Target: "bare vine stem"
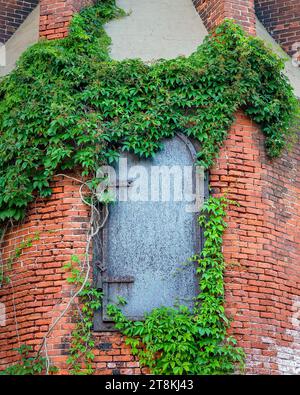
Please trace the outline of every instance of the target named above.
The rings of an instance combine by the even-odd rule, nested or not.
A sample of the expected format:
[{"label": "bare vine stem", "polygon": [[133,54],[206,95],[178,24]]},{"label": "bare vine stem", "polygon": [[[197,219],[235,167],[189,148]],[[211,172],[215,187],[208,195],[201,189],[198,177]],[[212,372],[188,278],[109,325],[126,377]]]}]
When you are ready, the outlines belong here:
[{"label": "bare vine stem", "polygon": [[[46,374],[49,375],[50,361],[49,355],[48,353],[47,340],[57,325],[64,316],[83,290],[89,280],[91,269],[90,261],[89,257],[92,240],[105,225],[109,215],[109,211],[107,205],[103,206],[105,210],[103,219],[100,225],[96,222],[100,222],[101,214],[93,202],[97,199],[96,193],[92,191],[88,183],[77,178],[63,174],[57,174],[53,177],[63,177],[74,181],[80,184],[79,193],[81,201],[92,209],[86,239],[86,245],[84,259],[81,265],[81,273],[85,272],[84,280],[80,287],[70,298],[65,308],[50,326],[42,341],[37,353],[36,360],[39,356],[44,348],[46,363]],[[2,245],[9,223],[7,223],[3,229],[0,238],[0,254],[1,278],[3,278],[4,272],[4,263],[2,253]],[[20,346],[20,340],[15,303],[13,282],[11,282],[14,316],[18,341]],[[91,204],[84,196],[83,187],[87,187],[92,194]],[[97,220],[94,218],[97,217]]]},{"label": "bare vine stem", "polygon": [[91,243],[93,239],[104,226],[108,218],[109,211],[106,205],[105,208],[105,217],[100,225],[95,225],[95,212],[100,220],[100,213],[93,203],[88,202],[84,197],[83,193],[83,189],[86,185],[90,190],[90,188],[87,183],[79,179],[63,174],[57,174],[56,177],[61,176],[72,180],[77,182],[81,184],[79,191],[80,197],[82,202],[87,205],[91,208],[91,214],[87,236],[87,241],[85,251],[85,257],[81,267],[82,272],[86,269],[84,280],[82,284],[78,290],[72,295],[67,304],[65,308],[52,324],[50,326],[47,332],[44,337],[38,351],[37,356],[38,357],[43,349],[43,347],[45,351],[46,365],[46,374],[49,374],[50,363],[50,359],[48,353],[47,344],[47,340],[50,335],[53,331],[56,326],[68,311],[71,306],[83,290],[89,280],[91,268],[89,256],[90,249]]}]

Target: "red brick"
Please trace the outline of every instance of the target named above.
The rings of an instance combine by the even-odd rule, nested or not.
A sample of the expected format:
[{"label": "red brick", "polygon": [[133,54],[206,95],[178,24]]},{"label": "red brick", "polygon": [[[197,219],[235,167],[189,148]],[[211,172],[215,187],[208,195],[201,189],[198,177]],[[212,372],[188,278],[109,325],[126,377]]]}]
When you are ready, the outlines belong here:
[{"label": "red brick", "polygon": [[285,0],[255,0],[255,6],[256,12],[258,17],[269,32],[288,54],[293,55],[297,49],[297,45],[294,49],[293,45],[300,42],[300,4],[299,0],[289,0],[288,2]]},{"label": "red brick", "polygon": [[85,6],[93,4],[94,0],[40,0],[40,11],[41,15],[40,24],[40,36],[45,38],[49,40],[54,39],[58,39],[67,36],[68,32],[67,27],[71,20],[73,15]]},{"label": "red brick", "polygon": [[[202,19],[208,30],[210,30],[214,28],[224,21],[225,18],[233,19],[243,26],[244,29],[251,34],[255,35],[256,30],[255,21],[254,4],[254,0],[192,0],[195,6]],[[233,140],[239,140],[238,135],[233,136]],[[243,124],[243,120],[241,120],[241,124]]]}]

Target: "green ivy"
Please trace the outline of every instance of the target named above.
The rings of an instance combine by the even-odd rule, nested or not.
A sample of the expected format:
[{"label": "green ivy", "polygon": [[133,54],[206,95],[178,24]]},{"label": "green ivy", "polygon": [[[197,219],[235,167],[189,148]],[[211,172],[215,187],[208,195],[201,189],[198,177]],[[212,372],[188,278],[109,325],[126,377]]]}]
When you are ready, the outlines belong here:
[{"label": "green ivy", "polygon": [[42,374],[45,369],[46,365],[46,359],[40,356],[35,356],[33,357],[29,355],[32,351],[32,347],[25,344],[14,350],[18,352],[21,358],[21,362],[8,367],[8,368],[0,372],[0,375],[33,375]]},{"label": "green ivy", "polygon": [[199,218],[199,224],[204,229],[205,243],[201,253],[190,259],[197,264],[197,272],[199,276],[199,294],[196,299],[194,310],[190,311],[186,306],[180,306],[176,308],[167,307],[157,308],[145,315],[145,321],[131,321],[124,316],[120,307],[113,305],[108,305],[108,313],[116,323],[116,327],[126,336],[126,343],[131,346],[133,354],[137,355],[141,365],[149,367],[152,374],[193,374],[197,375],[226,374],[234,373],[238,369],[244,369],[244,353],[242,349],[236,346],[236,338],[227,335],[230,322],[225,313],[224,306],[224,284],[223,275],[225,264],[222,252],[222,239],[226,226],[225,218],[227,205],[232,202],[225,197],[218,198],[210,197],[205,203],[202,214]]},{"label": "green ivy", "polygon": [[44,197],[51,195],[50,181],[55,173],[79,167],[84,174],[94,175],[100,164],[114,161],[120,150],[131,151],[142,157],[152,157],[162,146],[162,139],[172,137],[177,130],[199,140],[202,149],[198,154],[198,162],[207,168],[211,166],[233,122],[235,111],[241,108],[255,121],[259,123],[266,138],[266,148],[270,158],[278,156],[286,144],[292,121],[297,105],[291,86],[282,72],[284,64],[261,40],[246,35],[240,27],[228,20],[218,27],[190,57],[158,61],[148,66],[139,60],[112,61],[109,56],[110,40],[102,27],[106,22],[125,14],[116,5],[114,0],[101,0],[93,7],[87,8],[73,18],[68,38],[55,41],[42,41],[33,46],[23,54],[16,69],[0,82],[0,221],[11,219],[19,220],[24,216],[27,205],[38,195]]},{"label": "green ivy", "polygon": [[[236,110],[243,109],[247,115],[260,124],[265,137],[266,150],[271,158],[277,157],[287,145],[298,106],[291,87],[283,72],[284,63],[257,38],[247,36],[239,26],[228,20],[218,27],[190,57],[158,61],[149,66],[137,59],[118,62],[109,58],[110,40],[102,26],[109,21],[126,14],[116,6],[115,0],[101,0],[93,7],[87,8],[73,18],[68,37],[62,40],[42,41],[32,47],[23,54],[16,69],[0,82],[0,224],[9,219],[18,220],[24,217],[27,206],[37,196],[46,197],[51,195],[50,181],[57,172],[80,168],[83,175],[95,175],[99,165],[113,162],[121,151],[130,151],[142,157],[152,157],[162,146],[162,139],[172,137],[179,131],[199,141],[201,149],[196,160],[207,169],[212,165],[233,121]],[[153,373],[172,374],[213,374],[234,372],[237,363],[243,366],[244,355],[233,337],[226,335],[230,324],[224,310],[222,236],[226,226],[224,219],[228,202],[226,198],[210,198],[204,207],[199,223],[204,229],[206,241],[202,253],[193,257],[198,266],[199,292],[193,313],[185,307],[155,309],[145,317],[145,321],[132,322],[123,315],[120,308],[110,305],[109,311],[119,329],[128,337],[127,342],[139,357],[142,365],[149,366]],[[72,338],[68,362],[73,374],[92,373],[94,339],[91,332],[93,312],[100,307],[102,294],[87,283],[80,295],[82,306]],[[30,358],[28,349],[21,348],[22,362],[7,369],[5,374],[34,374],[43,372],[44,359]],[[71,271],[70,282],[78,286],[83,284],[82,272],[72,264],[80,263],[74,258],[68,267]]]}]

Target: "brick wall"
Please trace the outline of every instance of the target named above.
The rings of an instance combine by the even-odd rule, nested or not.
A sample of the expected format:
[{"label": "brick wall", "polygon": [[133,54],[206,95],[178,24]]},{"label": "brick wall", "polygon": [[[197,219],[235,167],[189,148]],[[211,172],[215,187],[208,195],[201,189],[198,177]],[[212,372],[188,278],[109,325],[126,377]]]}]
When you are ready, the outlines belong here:
[{"label": "brick wall", "polygon": [[[15,227],[8,232],[3,245],[3,257],[5,265],[22,241],[34,236],[38,233],[40,240],[33,241],[32,247],[24,249],[20,258],[13,262],[13,270],[5,274],[9,276],[10,282],[0,289],[0,302],[5,304],[7,317],[5,328],[0,326],[0,370],[20,360],[18,354],[12,349],[26,343],[32,346],[37,351],[50,326],[59,316],[66,306],[74,289],[65,281],[69,275],[63,267],[71,258],[73,254],[81,256],[85,253],[87,228],[89,220],[89,211],[86,205],[82,203],[79,194],[80,184],[72,180],[60,177],[52,184],[54,193],[49,200],[38,199],[31,205],[25,222],[21,225]],[[131,354],[129,347],[125,345],[123,337],[116,333],[102,333],[96,334],[95,365],[98,374],[113,373],[140,373],[139,364]],[[71,333],[74,328],[72,310],[58,324],[47,342],[48,354],[53,364],[59,367],[61,374],[66,373],[66,363]]]},{"label": "brick wall", "polygon": [[[226,192],[240,204],[228,212],[228,228],[224,237],[224,253],[227,264],[225,276],[226,290],[226,309],[234,318],[231,331],[238,339],[239,345],[243,346],[247,354],[247,372],[258,374],[295,373],[296,367],[300,365],[299,344],[300,278],[299,267],[300,243],[298,232],[300,225],[300,158],[299,141],[292,151],[272,162],[267,159],[263,145],[264,138],[258,126],[249,120],[242,112],[237,112],[235,123],[229,133],[227,140],[211,173],[211,185],[215,194]],[[84,253],[89,211],[80,200],[77,183],[65,178],[60,178],[53,183],[54,193],[51,198],[43,200],[39,199],[31,205],[25,222],[9,231],[4,241],[4,251],[3,258],[7,261],[19,243],[28,236],[40,231],[40,240],[33,243],[13,265],[10,283],[0,289],[0,301],[6,305],[8,317],[7,325],[0,328],[0,369],[18,360],[14,347],[24,343],[31,344],[37,349],[49,327],[65,307],[70,297],[71,289],[66,282],[66,275],[63,265],[70,260],[71,255]],[[96,333],[95,365],[96,374],[115,373],[141,374],[138,362],[124,343],[123,337],[117,333]],[[61,368],[61,373],[66,373],[66,362],[71,332],[74,325],[71,315],[67,315],[54,330],[48,342],[49,355],[53,363]],[[47,38],[59,33],[51,32]]]},{"label": "brick wall", "polygon": [[[296,363],[300,364],[299,345],[299,322],[296,315],[300,308],[300,278],[299,267],[300,243],[298,232],[300,225],[299,201],[300,197],[300,152],[298,143],[292,152],[272,162],[267,159],[263,145],[264,138],[259,128],[239,111],[215,166],[211,171],[211,185],[215,194],[226,192],[240,204],[231,208],[228,214],[228,227],[224,239],[224,253],[228,267],[225,274],[227,312],[234,317],[231,330],[247,353],[247,372],[257,374],[294,373]],[[21,240],[40,231],[40,240],[33,243],[13,265],[13,270],[10,276],[11,282],[0,289],[0,301],[6,305],[8,315],[7,326],[0,328],[0,369],[18,360],[12,348],[24,343],[31,344],[37,349],[45,333],[66,305],[70,297],[71,287],[67,285],[64,264],[69,261],[72,254],[82,254],[84,250],[89,211],[80,200],[77,183],[67,179],[58,179],[54,184],[54,193],[51,198],[43,200],[39,199],[31,206],[25,223],[11,230],[5,239],[3,258],[7,261]],[[124,338],[117,333],[96,333],[95,366],[97,374],[137,374],[142,372],[136,359],[130,353],[129,347],[124,345]],[[66,362],[71,332],[74,325],[71,315],[67,315],[54,330],[48,342],[48,352],[52,362],[60,368],[62,373],[66,373]]]},{"label": "brick wall", "polygon": [[264,139],[257,125],[253,124],[243,113],[239,112],[215,167],[211,171],[211,185],[216,194],[228,192],[230,197],[239,203],[239,207],[233,207],[228,214],[228,222],[229,226],[224,238],[224,253],[227,264],[226,277],[226,297],[227,311],[235,317],[231,329],[247,352],[247,372],[257,374],[296,373],[296,364],[300,370],[300,328],[299,324],[300,304],[300,272],[299,267],[300,245],[299,233],[300,221],[300,148],[299,141],[292,151],[272,162],[267,159],[263,145]]},{"label": "brick wall", "polygon": [[65,37],[68,33],[68,27],[72,17],[75,13],[79,11],[84,7],[93,4],[94,0],[41,0],[40,3],[41,8],[40,15],[40,36],[49,39],[54,39],[61,38]]},{"label": "brick wall", "polygon": [[207,29],[210,30],[221,23],[225,18],[233,19],[239,23],[248,33],[255,35],[255,21],[254,4],[254,0],[192,0]]},{"label": "brick wall", "polygon": [[39,0],[0,0],[0,43],[5,43],[9,39],[30,13],[38,4]]},{"label": "brick wall", "polygon": [[[291,55],[300,47],[300,4],[299,0],[255,0],[255,9],[258,17],[277,42],[282,46],[285,51]],[[298,43],[298,45],[293,49],[294,43]]]},{"label": "brick wall", "polygon": [[[12,349],[25,342],[37,348],[50,325],[59,314],[70,296],[71,289],[66,282],[66,270],[62,267],[70,258],[72,254],[83,254],[85,249],[85,235],[89,211],[83,206],[77,194],[78,186],[70,180],[64,179],[59,179],[52,184],[54,193],[48,201],[39,199],[30,207],[26,221],[21,225],[10,230],[4,243],[3,257],[5,264],[23,240],[27,240],[38,232],[41,240],[33,242],[33,246],[24,250],[19,260],[13,263],[13,272],[8,274],[11,282],[0,290],[0,299],[6,305],[7,320],[5,330],[0,330],[0,356],[1,364],[5,365],[18,360],[17,355]],[[55,331],[56,341],[54,345],[49,339],[49,354],[58,364],[63,360],[64,348],[72,329],[71,319],[65,318]]]}]

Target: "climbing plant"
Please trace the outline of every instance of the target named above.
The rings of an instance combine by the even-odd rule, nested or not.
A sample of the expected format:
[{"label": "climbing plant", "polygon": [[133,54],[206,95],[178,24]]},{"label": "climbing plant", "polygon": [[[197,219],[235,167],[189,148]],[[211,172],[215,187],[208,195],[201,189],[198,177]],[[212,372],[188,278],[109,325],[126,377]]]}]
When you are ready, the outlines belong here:
[{"label": "climbing plant", "polygon": [[[179,131],[199,141],[201,149],[196,160],[207,169],[212,165],[234,119],[235,111],[240,108],[260,125],[265,137],[266,150],[271,158],[277,157],[288,144],[298,106],[291,87],[283,72],[284,63],[257,38],[247,36],[239,26],[228,20],[215,29],[191,56],[145,64],[137,59],[118,62],[109,58],[110,40],[103,27],[106,22],[125,14],[116,5],[114,0],[100,0],[95,6],[87,8],[73,18],[68,37],[61,40],[41,41],[26,51],[18,62],[17,68],[0,81],[0,226],[11,220],[19,220],[24,217],[28,204],[38,196],[46,197],[51,195],[50,180],[59,172],[79,168],[84,176],[94,176],[100,165],[113,162],[121,150],[130,151],[142,157],[152,157],[162,146],[162,139],[172,137]],[[225,228],[224,216],[228,201],[224,198],[210,198],[198,222],[204,229],[206,239],[204,249],[191,260],[198,265],[199,292],[193,312],[184,307],[156,309],[145,317],[145,321],[132,322],[125,317],[119,307],[111,305],[109,311],[119,329],[126,335],[134,353],[138,355],[142,365],[149,366],[153,373],[200,374],[233,373],[237,363],[243,366],[243,351],[235,345],[235,339],[227,335],[229,321],[224,311],[222,236]],[[78,314],[76,327],[72,335],[69,362],[72,374],[91,373],[94,344],[91,333],[93,311],[100,306],[101,293],[93,288],[83,275],[82,270],[73,267],[74,259],[68,267],[71,271],[70,281],[79,287],[82,306]],[[40,374],[45,362],[42,358],[36,365],[25,357],[20,371],[26,373],[34,371]]]},{"label": "climbing plant", "polygon": [[0,261],[0,286],[1,288],[3,282],[7,283],[11,282],[8,273],[13,270],[13,266],[14,262],[20,258],[24,250],[24,249],[32,247],[34,241],[39,241],[40,237],[38,232],[36,232],[34,236],[25,238],[16,246],[15,250],[11,253],[6,265],[1,264],[2,262]]},{"label": "climbing plant", "polygon": [[191,258],[192,262],[197,265],[197,271],[199,278],[199,293],[196,298],[194,310],[190,311],[186,306],[157,308],[145,315],[145,321],[131,321],[124,316],[121,307],[112,304],[108,306],[108,312],[116,323],[116,327],[126,336],[126,343],[131,346],[133,354],[138,355],[141,365],[149,367],[152,374],[227,374],[232,373],[238,368],[243,368],[244,362],[244,353],[242,349],[236,346],[236,338],[226,335],[230,322],[225,313],[224,306],[224,286],[223,275],[225,264],[222,252],[222,238],[226,225],[224,218],[226,214],[226,209],[230,201],[225,197],[218,198],[210,197],[203,206],[202,214],[199,218],[199,224],[204,229],[205,243],[201,253]]},{"label": "climbing plant", "polygon": [[30,356],[32,353],[32,347],[25,344],[14,350],[19,354],[21,359],[20,363],[13,364],[4,370],[0,372],[0,375],[34,375],[41,374],[45,369],[45,358],[38,356]]},{"label": "climbing plant", "polygon": [[110,40],[103,27],[105,23],[124,14],[116,5],[114,0],[101,0],[93,7],[87,8],[73,18],[69,34],[65,39],[39,42],[23,54],[16,69],[0,82],[0,221],[11,219],[18,220],[24,216],[27,205],[38,195],[45,197],[51,195],[50,180],[57,171],[80,168],[84,174],[94,174],[100,164],[111,162],[116,158],[118,150],[129,150],[140,156],[151,157],[161,148],[163,138],[172,137],[177,130],[198,140],[202,144],[197,161],[207,168],[212,165],[234,119],[234,112],[241,107],[255,121],[260,123],[265,139],[267,151],[271,158],[278,156],[286,144],[297,105],[290,84],[282,72],[284,63],[265,46],[261,40],[246,35],[240,27],[228,20],[218,27],[190,57],[157,61],[150,65],[137,60],[112,61],[109,56]]}]

